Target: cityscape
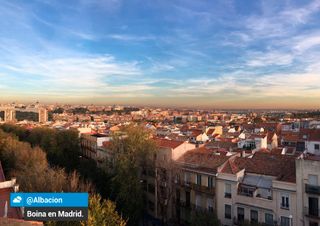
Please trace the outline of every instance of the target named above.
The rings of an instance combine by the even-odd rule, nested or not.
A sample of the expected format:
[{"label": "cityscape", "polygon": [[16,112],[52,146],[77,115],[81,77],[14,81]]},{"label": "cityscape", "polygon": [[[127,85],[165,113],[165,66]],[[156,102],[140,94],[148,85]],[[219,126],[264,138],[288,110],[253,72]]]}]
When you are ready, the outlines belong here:
[{"label": "cityscape", "polygon": [[67,1],[41,0],[22,1],[18,0],[3,0],[0,5],[0,225],[93,226],[316,226],[320,225],[320,0],[287,1],[181,0],[73,0]]}]

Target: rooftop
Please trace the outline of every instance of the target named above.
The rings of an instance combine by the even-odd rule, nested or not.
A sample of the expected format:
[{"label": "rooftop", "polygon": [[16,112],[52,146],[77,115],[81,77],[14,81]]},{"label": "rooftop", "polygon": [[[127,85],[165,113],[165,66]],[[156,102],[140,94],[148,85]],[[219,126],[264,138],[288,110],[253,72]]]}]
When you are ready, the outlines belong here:
[{"label": "rooftop", "polygon": [[154,138],[154,140],[156,144],[158,147],[167,148],[175,149],[176,148],[184,143],[184,141],[179,141],[166,139],[160,138]]},{"label": "rooftop", "polygon": [[225,165],[220,171],[224,173],[235,174],[244,168],[247,173],[251,173],[263,175],[275,176],[278,180],[282,181],[295,183],[296,179],[295,174],[295,156],[279,155],[270,153],[262,152],[256,152],[252,158],[236,157],[228,160],[228,161]]},{"label": "rooftop", "polygon": [[192,170],[196,170],[211,173],[217,173],[217,168],[227,161],[229,157],[224,154],[219,152],[215,152],[215,150],[213,149],[208,149],[204,147],[203,147],[188,151],[177,160],[176,163],[181,164],[188,168]]}]

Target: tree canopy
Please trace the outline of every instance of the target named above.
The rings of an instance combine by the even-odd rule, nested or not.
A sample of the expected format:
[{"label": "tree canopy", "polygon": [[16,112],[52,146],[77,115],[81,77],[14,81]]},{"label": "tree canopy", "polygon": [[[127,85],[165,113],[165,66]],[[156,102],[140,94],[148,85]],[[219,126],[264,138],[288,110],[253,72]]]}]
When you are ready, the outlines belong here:
[{"label": "tree canopy", "polygon": [[114,157],[114,172],[112,180],[113,192],[113,196],[117,203],[119,209],[128,219],[128,224],[131,225],[137,224],[142,218],[143,212],[145,209],[144,202],[145,204],[144,194],[140,177],[141,168],[147,164],[149,154],[152,156],[156,146],[150,138],[150,132],[139,126],[130,126],[124,129],[124,135],[116,135],[113,139],[111,147]]}]

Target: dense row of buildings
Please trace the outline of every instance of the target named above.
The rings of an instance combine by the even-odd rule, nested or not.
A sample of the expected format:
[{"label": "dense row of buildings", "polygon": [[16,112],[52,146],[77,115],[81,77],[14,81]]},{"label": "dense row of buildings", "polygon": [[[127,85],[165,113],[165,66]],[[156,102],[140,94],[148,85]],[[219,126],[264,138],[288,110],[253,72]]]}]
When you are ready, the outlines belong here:
[{"label": "dense row of buildings", "polygon": [[[147,210],[151,224],[172,223],[187,225],[191,222],[193,213],[200,212],[219,219],[222,225],[240,225],[245,221],[261,223],[266,225],[297,226],[301,225],[312,226],[319,225],[320,221],[319,203],[320,191],[319,177],[320,173],[320,128],[312,126],[296,126],[297,122],[265,122],[256,123],[245,122],[237,123],[217,123],[209,125],[203,125],[199,123],[191,123],[153,124],[145,123],[146,128],[151,130],[158,149],[155,160],[150,162],[150,166],[142,170],[141,178],[147,199]],[[109,147],[112,133],[121,131],[121,126],[114,126],[104,133],[90,132],[81,134],[81,144],[84,156],[95,159],[101,164],[112,157]],[[315,120],[313,125],[317,125]]]},{"label": "dense row of buildings", "polygon": [[[84,106],[61,106],[56,111],[54,106],[45,106],[50,112],[54,112],[51,122],[37,123],[26,121],[16,123],[26,126],[30,129],[37,126],[46,126],[58,129],[75,129],[79,131],[81,151],[83,157],[94,159],[100,167],[105,167],[107,161],[112,162],[115,154],[109,149],[114,133],[126,137],[121,128],[129,124],[140,124],[150,131],[157,146],[156,155],[151,157],[148,165],[141,170],[141,182],[146,195],[147,219],[150,225],[171,224],[187,225],[191,223],[195,213],[201,213],[210,218],[218,218],[222,225],[240,225],[245,221],[267,225],[294,226],[315,226],[320,224],[319,198],[320,194],[320,120],[315,117],[310,118],[296,117],[290,112],[262,112],[255,113],[246,111],[240,112],[214,112],[206,111],[144,108],[125,111],[119,106],[108,107]],[[4,207],[5,203],[0,203]]]}]

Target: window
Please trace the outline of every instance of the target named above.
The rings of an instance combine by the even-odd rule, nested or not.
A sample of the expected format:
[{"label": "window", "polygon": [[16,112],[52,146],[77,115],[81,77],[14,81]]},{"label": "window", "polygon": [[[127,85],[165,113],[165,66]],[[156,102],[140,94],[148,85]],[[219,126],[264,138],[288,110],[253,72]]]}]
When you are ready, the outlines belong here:
[{"label": "window", "polygon": [[315,150],[319,150],[320,149],[320,145],[318,144],[314,144],[314,148]]},{"label": "window", "polygon": [[196,208],[200,208],[201,206],[201,196],[200,195],[196,195],[196,204],[195,202]]},{"label": "window", "polygon": [[317,175],[313,175],[309,174],[308,177],[308,183],[309,185],[313,185],[317,186],[318,184],[318,176]]},{"label": "window", "polygon": [[147,170],[143,167],[142,171],[142,175],[146,176],[147,174]]},{"label": "window", "polygon": [[289,195],[287,194],[283,194],[281,198],[281,208],[288,209],[289,209]]},{"label": "window", "polygon": [[175,176],[175,180],[173,181],[177,184],[178,183],[180,183],[180,175],[178,172]]},{"label": "window", "polygon": [[253,197],[253,195],[255,188],[251,187],[241,186],[240,189],[240,194],[243,195],[250,197]]},{"label": "window", "polygon": [[319,207],[318,198],[316,197],[309,197],[308,200],[308,205],[309,209],[308,213],[310,216],[314,216],[319,217]]},{"label": "window", "polygon": [[231,219],[231,205],[225,205],[225,218],[227,219]]},{"label": "window", "polygon": [[199,174],[197,174],[196,180],[196,184],[199,185],[201,185],[201,175]]},{"label": "window", "polygon": [[267,213],[265,213],[265,224],[268,225],[274,225],[273,216],[273,214]]},{"label": "window", "polygon": [[231,198],[231,184],[227,184],[226,182],[225,187],[225,198]]},{"label": "window", "polygon": [[285,217],[281,216],[280,226],[291,226],[290,223],[290,218],[289,217]]},{"label": "window", "polygon": [[214,186],[213,181],[213,177],[209,176],[208,179],[208,188],[213,188]]},{"label": "window", "polygon": [[209,212],[213,212],[213,199],[207,199],[207,208]]},{"label": "window", "polygon": [[250,213],[250,219],[252,223],[257,223],[258,221],[258,211],[254,210],[251,210]]},{"label": "window", "polygon": [[165,153],[163,156],[163,161],[166,161],[167,159],[167,157]]},{"label": "window", "polygon": [[185,173],[184,175],[185,179],[185,184],[190,184],[191,178],[191,177],[190,173],[186,172]]},{"label": "window", "polygon": [[237,208],[237,212],[238,216],[237,214],[238,222],[243,222],[244,220],[244,208],[239,207]]},{"label": "window", "polygon": [[190,207],[190,192],[189,191],[185,191],[186,205],[186,207]]},{"label": "window", "polygon": [[148,192],[152,194],[155,194],[155,186],[152,184],[148,184]]}]

